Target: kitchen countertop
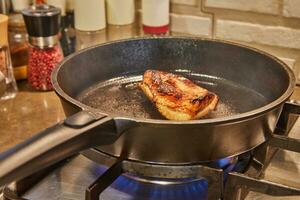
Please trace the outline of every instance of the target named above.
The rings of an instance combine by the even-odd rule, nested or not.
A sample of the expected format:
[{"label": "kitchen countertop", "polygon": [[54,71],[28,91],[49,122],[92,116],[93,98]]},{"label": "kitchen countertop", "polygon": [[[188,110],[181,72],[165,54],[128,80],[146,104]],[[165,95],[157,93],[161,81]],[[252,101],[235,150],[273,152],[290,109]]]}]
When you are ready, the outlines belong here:
[{"label": "kitchen countertop", "polygon": [[[59,99],[53,91],[43,92],[33,91],[28,85],[26,81],[18,82],[19,91],[16,97],[13,99],[1,102],[0,107],[0,127],[1,131],[0,138],[0,153],[27,139],[42,130],[64,119],[65,117]],[[139,35],[139,31],[132,26],[126,26],[122,28],[110,27],[105,32],[91,33],[87,33],[80,38],[76,38],[76,43],[82,45],[76,49],[83,48],[91,45],[95,43],[100,43],[118,39],[131,37]],[[279,153],[276,158],[278,162],[270,166],[270,173],[266,172],[266,178],[274,181],[281,180],[280,175],[286,172],[280,172],[282,169],[282,162],[289,164],[293,163],[294,171],[289,173],[289,177],[299,177],[300,165],[300,156],[296,154],[287,154],[290,156],[285,156],[284,150],[283,153]],[[297,123],[292,133],[293,137],[300,138],[300,123]],[[300,87],[296,87],[292,99],[300,100]],[[77,33],[77,35],[83,34],[85,33]],[[290,159],[287,163],[286,160]],[[300,184],[298,181],[296,184]],[[295,178],[299,180],[300,178]]]},{"label": "kitchen countertop", "polygon": [[1,102],[0,109],[0,126],[1,130],[0,139],[0,150],[1,152],[25,140],[34,135],[38,132],[64,119],[65,116],[61,105],[59,99],[53,91],[49,92],[38,92],[31,89],[28,85],[26,81],[18,82],[19,91],[16,97],[13,99]]}]

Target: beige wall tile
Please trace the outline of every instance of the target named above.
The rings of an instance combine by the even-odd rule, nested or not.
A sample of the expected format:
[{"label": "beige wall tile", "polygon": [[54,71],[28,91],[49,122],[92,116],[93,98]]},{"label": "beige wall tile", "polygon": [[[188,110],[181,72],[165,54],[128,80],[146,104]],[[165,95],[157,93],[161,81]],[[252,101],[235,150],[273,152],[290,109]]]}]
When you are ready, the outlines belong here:
[{"label": "beige wall tile", "polygon": [[279,14],[280,12],[280,5],[278,0],[206,0],[205,2],[205,6],[208,7],[215,8],[230,9],[242,11],[248,11],[264,13],[273,14]]},{"label": "beige wall tile", "polygon": [[283,3],[283,15],[287,17],[296,17],[300,18],[300,0],[284,0]]},{"label": "beige wall tile", "polygon": [[281,26],[270,26],[250,23],[218,19],[216,26],[216,37],[225,39],[245,41],[246,42],[253,42],[270,45],[277,46],[292,48],[300,49],[300,30]]},{"label": "beige wall tile", "polygon": [[289,58],[279,57],[279,59],[280,59],[286,64],[287,64],[293,71],[295,66],[296,60],[295,59]]},{"label": "beige wall tile", "polygon": [[185,33],[195,35],[206,36],[210,36],[211,34],[212,21],[211,17],[204,17],[187,15],[171,14],[171,31],[181,33]]},{"label": "beige wall tile", "polygon": [[200,1],[198,0],[171,0],[171,3],[181,4],[186,5],[198,5],[196,4]]}]

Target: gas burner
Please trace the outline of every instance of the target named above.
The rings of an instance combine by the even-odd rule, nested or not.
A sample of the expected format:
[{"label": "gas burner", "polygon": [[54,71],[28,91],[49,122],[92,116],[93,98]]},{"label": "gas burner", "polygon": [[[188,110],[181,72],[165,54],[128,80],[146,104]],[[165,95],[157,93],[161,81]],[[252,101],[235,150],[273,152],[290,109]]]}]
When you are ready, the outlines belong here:
[{"label": "gas burner", "polygon": [[[135,199],[144,200],[165,199],[163,200],[192,199],[223,199],[227,200],[242,199],[246,196],[249,190],[275,196],[300,195],[300,189],[281,184],[275,183],[261,179],[265,169],[266,169],[277,151],[277,147],[284,147],[285,143],[280,143],[280,140],[274,140],[275,143],[266,143],[249,152],[240,155],[222,159],[214,162],[204,163],[196,163],[171,165],[125,160],[109,155],[96,149],[90,149],[81,153],[86,157],[80,156],[76,156],[67,162],[65,161],[52,173],[36,185],[37,181],[47,173],[58,166],[53,166],[40,172],[5,187],[3,192],[4,200],[25,200],[22,196],[29,199],[80,199],[93,200],[97,199],[106,200],[116,199],[123,200],[130,200]],[[291,122],[287,120],[287,116],[283,114],[275,133],[279,138],[281,134],[286,134],[290,130]],[[292,145],[286,148],[296,152],[300,148]],[[26,191],[34,185],[33,190]]]},{"label": "gas burner", "polygon": [[[138,197],[138,199],[153,200],[161,199],[168,200],[181,200],[183,199],[188,200],[192,200],[196,199],[203,200],[207,199],[207,194],[208,184],[205,179],[201,179],[181,180],[170,182],[170,180],[159,181],[153,182],[153,180],[149,180],[152,182],[146,182],[150,179],[134,180],[130,178],[123,177],[114,183],[113,183],[111,187],[119,191],[124,191],[132,197]],[[103,199],[106,197],[104,195]]]},{"label": "gas burner", "polygon": [[[145,177],[123,171],[123,167],[136,166],[133,162],[116,160],[114,164],[107,168],[106,166],[100,165],[80,155],[69,160],[64,166],[57,169],[48,177],[44,179],[29,192],[25,192],[32,183],[34,184],[38,176],[34,175],[11,185],[4,190],[5,200],[25,200],[22,196],[31,200],[38,199],[82,199],[91,200],[95,199],[108,200],[114,199],[125,200],[130,200],[137,198],[140,200],[153,200],[157,199],[172,200],[183,199],[187,200],[198,199],[218,199],[222,197],[227,200],[234,199],[238,194],[237,187],[241,186],[250,188],[254,191],[262,191],[276,195],[300,195],[300,190],[282,185],[260,180],[249,176],[248,169],[256,166],[258,161],[250,154],[246,154],[233,159],[229,159],[230,162],[220,161],[219,162],[228,164],[222,165],[223,169],[219,169],[203,165],[183,166],[156,166],[154,171],[162,170],[161,177],[163,174],[165,178]],[[173,178],[166,178],[165,172],[172,172],[170,174]],[[176,173],[187,178],[174,178],[174,177]],[[95,153],[96,150],[92,149],[84,153]],[[148,166],[144,163],[136,168]],[[189,177],[190,174],[195,174],[197,170],[198,175]],[[110,161],[114,159],[109,157],[106,164]],[[102,158],[107,158],[107,155],[102,154]],[[266,145],[259,147],[262,151]],[[77,184],[71,188],[70,183]],[[239,172],[247,170],[245,173]],[[40,176],[44,176],[42,171]],[[98,177],[95,181],[94,177]],[[44,170],[49,172],[49,169]],[[149,167],[154,165],[152,163]],[[90,186],[87,185],[92,182]]]},{"label": "gas burner", "polygon": [[201,177],[195,178],[176,179],[160,179],[149,177],[145,177],[137,176],[129,174],[124,174],[123,176],[129,179],[131,179],[137,182],[142,183],[158,185],[164,186],[179,185],[188,184],[186,185],[191,184],[205,180],[205,179]]},{"label": "gas burner", "polygon": [[217,171],[221,171],[228,172],[232,171],[236,166],[241,171],[247,167],[251,158],[251,152],[248,152],[239,156],[230,157],[211,162],[202,163],[182,164],[178,164],[174,165],[170,164],[160,164],[143,162],[128,160],[118,160],[118,158],[101,151],[97,149],[90,149],[81,153],[82,155],[100,164],[106,163],[104,164],[108,166],[113,165],[118,162],[121,162],[122,169],[122,173],[131,174],[130,176],[159,178],[176,179],[193,178],[198,177],[202,173],[206,174],[206,169],[210,169]]},{"label": "gas burner", "polygon": [[[182,178],[159,178],[139,176],[132,174],[128,173],[124,173],[122,176],[123,181],[121,180],[120,182],[129,182],[127,183],[136,182],[132,185],[138,184],[142,184],[146,187],[152,188],[156,190],[162,190],[160,193],[164,193],[164,191],[170,195],[172,190],[176,190],[178,194],[180,190],[183,193],[190,188],[192,188],[193,194],[198,193],[198,197],[201,196],[206,196],[207,194],[208,183],[206,179],[202,177]],[[237,157],[232,158],[227,158],[216,161],[209,164],[209,166],[219,169],[223,169],[225,173],[233,170],[234,166],[235,166],[237,161]],[[114,185],[118,185],[118,181],[112,184]],[[122,187],[116,187],[121,190],[122,190]],[[167,197],[162,199],[168,199]],[[192,195],[194,198],[196,196]],[[176,192],[174,192],[174,196],[175,194]],[[121,186],[124,185],[120,184]],[[183,195],[178,195],[181,196]],[[181,199],[183,198],[178,198]]]},{"label": "gas burner", "polygon": [[[208,182],[203,178],[197,178],[175,179],[160,179],[148,177],[142,177],[129,174],[125,173],[119,177],[111,184],[110,188],[114,189],[120,193],[123,193],[123,199],[127,199],[127,194],[129,200],[133,197],[138,197],[138,199],[149,200],[163,199],[166,200],[183,200],[181,199],[189,200],[198,199],[203,200],[207,199],[207,194]],[[105,192],[100,195],[100,199],[114,199]],[[103,174],[108,169],[105,167],[99,167],[98,169]]]},{"label": "gas burner", "polygon": [[[97,162],[106,163],[109,167],[99,165],[91,161],[93,165],[89,165],[84,169],[99,177],[85,190],[85,199],[89,200],[98,199],[112,199],[118,198],[115,196],[112,197],[111,192],[104,192],[108,187],[113,191],[113,195],[117,195],[120,199],[125,200],[137,197],[142,200],[162,199],[169,200],[185,199],[191,200],[196,198],[202,200],[212,197],[212,193],[216,198],[221,195],[220,185],[222,186],[229,172],[235,169],[238,163],[245,162],[249,162],[250,156],[239,156],[244,158],[242,159],[235,157],[222,159],[214,162],[202,164],[184,165],[170,166],[172,165],[157,165],[146,163],[142,163],[125,160],[124,161],[118,160],[95,149],[91,149],[82,153],[87,157],[94,156],[93,159],[98,158]],[[22,196],[24,192],[19,190],[23,188],[23,184],[28,185],[28,180],[33,180],[29,177],[26,181],[20,181],[5,188],[5,194],[7,199],[21,200],[18,195]],[[32,194],[28,197],[36,197],[42,194]],[[150,175],[156,173],[156,176],[144,176],[140,174]],[[76,178],[76,180],[81,182],[81,178]],[[63,172],[59,172],[55,177],[60,175]],[[40,186],[43,188],[49,187],[46,183],[47,186]],[[64,171],[70,172],[72,168]],[[111,163],[114,161],[112,165],[107,163]],[[96,158],[94,154],[97,154]],[[51,187],[57,187],[52,185]]]},{"label": "gas burner", "polygon": [[[200,196],[211,199],[217,199],[223,196],[223,186],[230,172],[234,171],[238,172],[245,171],[249,165],[252,158],[251,152],[248,152],[239,156],[230,157],[211,162],[197,164],[171,165],[166,165],[133,161],[129,160],[118,160],[112,156],[105,153],[97,149],[91,149],[81,153],[86,157],[99,163],[110,163],[111,167],[103,174],[91,185],[88,188],[86,192],[86,199],[90,200],[97,199],[102,192],[106,189],[101,183],[109,183],[113,185],[115,179],[111,179],[107,180],[107,177],[113,178],[117,178],[120,176],[134,181],[139,183],[139,185],[146,185],[143,187],[150,187],[150,185],[158,190],[159,189],[163,191],[176,190],[175,187],[182,187],[184,192],[188,186],[195,188],[194,185],[197,185],[203,189],[205,185],[206,190],[198,194],[198,198]],[[183,199],[189,199],[187,196]]]}]

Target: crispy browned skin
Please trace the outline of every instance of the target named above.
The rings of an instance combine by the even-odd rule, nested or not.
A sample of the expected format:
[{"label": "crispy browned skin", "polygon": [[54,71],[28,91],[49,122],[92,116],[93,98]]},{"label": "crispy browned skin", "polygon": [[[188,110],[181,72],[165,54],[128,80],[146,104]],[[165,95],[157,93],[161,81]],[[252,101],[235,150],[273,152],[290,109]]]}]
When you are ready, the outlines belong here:
[{"label": "crispy browned skin", "polygon": [[218,102],[218,96],[199,86],[195,84],[191,81],[181,76],[170,73],[154,70],[148,70],[144,73],[143,80],[140,84],[140,87],[144,92],[149,99],[155,104],[161,114],[168,119],[173,120],[187,120],[198,119],[204,116],[210,112],[210,111],[215,109]]}]

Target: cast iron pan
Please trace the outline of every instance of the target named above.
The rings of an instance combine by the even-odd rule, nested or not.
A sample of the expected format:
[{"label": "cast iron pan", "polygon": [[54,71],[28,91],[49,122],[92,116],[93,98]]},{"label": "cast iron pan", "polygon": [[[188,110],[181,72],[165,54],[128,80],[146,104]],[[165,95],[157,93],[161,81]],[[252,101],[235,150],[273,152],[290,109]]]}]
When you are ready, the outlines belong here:
[{"label": "cast iron pan", "polygon": [[[23,177],[80,151],[91,147],[95,147],[108,154],[126,159],[158,164],[189,164],[205,162],[239,154],[254,148],[267,140],[271,137],[284,103],[292,94],[295,83],[294,75],[288,67],[276,58],[258,50],[228,42],[195,38],[166,37],[162,38],[141,38],[112,42],[89,48],[72,55],[64,60],[54,71],[52,78],[54,88],[61,100],[68,119],[38,134],[34,137],[0,155],[0,185]],[[188,121],[172,121],[163,119],[153,106],[136,86],[136,82],[141,81],[141,75],[148,69],[156,69],[180,74],[215,93],[221,98],[217,110],[204,119]]]}]

